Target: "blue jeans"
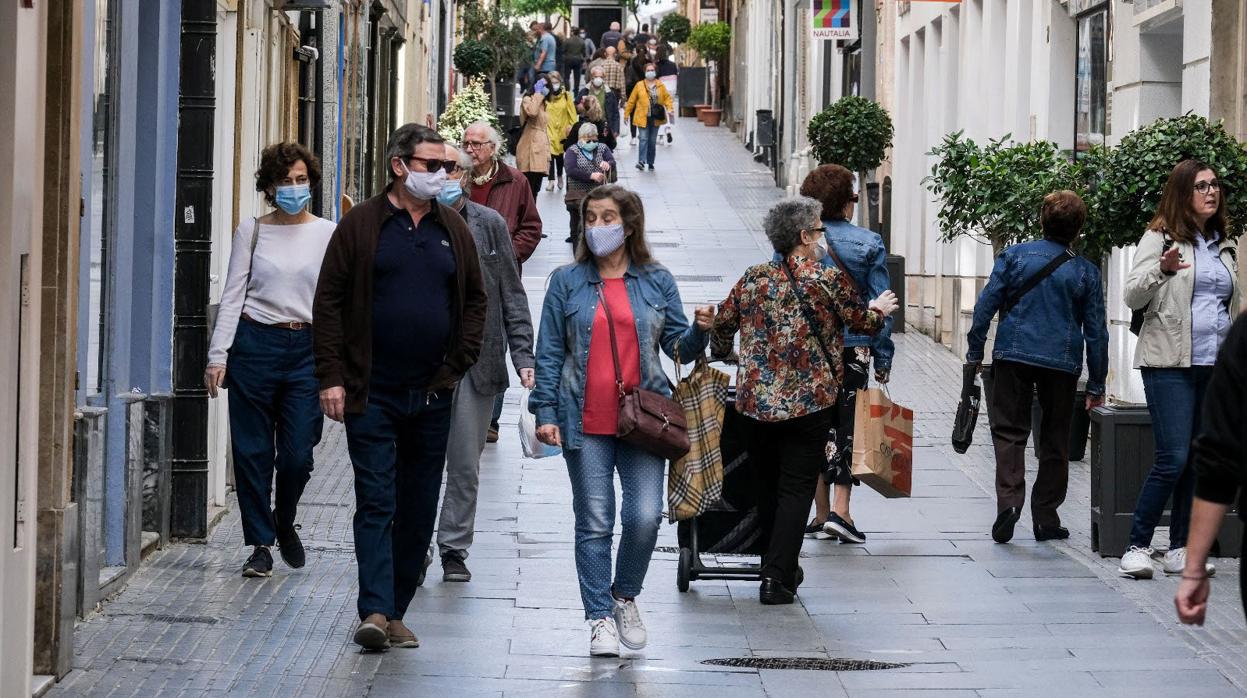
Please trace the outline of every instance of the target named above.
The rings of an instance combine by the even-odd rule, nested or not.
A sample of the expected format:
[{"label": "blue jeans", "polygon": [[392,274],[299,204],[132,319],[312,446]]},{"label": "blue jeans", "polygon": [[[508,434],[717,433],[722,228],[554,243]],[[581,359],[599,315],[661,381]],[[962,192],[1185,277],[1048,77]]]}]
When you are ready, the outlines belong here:
[{"label": "blue jeans", "polygon": [[[615,594],[621,598],[634,598],[639,595],[654,549],[662,514],[665,473],[664,460],[609,436],[585,435],[582,448],[564,452],[572,485],[575,520],[575,558],[586,619],[592,620],[612,616]],[[621,517],[622,531],[612,585],[611,554],[615,516],[614,474],[617,469],[623,491]]]},{"label": "blue jeans", "polygon": [[[245,543],[250,546],[274,544],[277,528],[294,526],[299,501],[313,470],[313,450],[321,437],[323,425],[318,382],[313,374],[312,331],[283,329],[240,320],[227,365],[228,408],[235,481]],[[276,476],[275,509],[273,501],[274,472]]]},{"label": "blue jeans", "polygon": [[349,451],[355,474],[356,511],[353,524],[359,579],[358,613],[361,619],[378,612],[388,619],[402,619],[413,597],[432,535],[445,461],[453,395],[450,389],[431,394],[422,389],[384,389],[373,385],[363,414],[346,414],[345,421]]},{"label": "blue jeans", "polygon": [[1151,419],[1155,445],[1154,464],[1140,492],[1134,512],[1130,545],[1150,548],[1154,531],[1169,499],[1173,498],[1169,529],[1171,550],[1186,546],[1196,475],[1188,460],[1192,440],[1199,433],[1201,405],[1213,370],[1209,365],[1187,368],[1141,369]]},{"label": "blue jeans", "polygon": [[638,164],[643,164],[654,165],[656,152],[658,126],[651,123],[643,128],[638,128],[639,136],[639,145],[637,150],[638,156]]}]

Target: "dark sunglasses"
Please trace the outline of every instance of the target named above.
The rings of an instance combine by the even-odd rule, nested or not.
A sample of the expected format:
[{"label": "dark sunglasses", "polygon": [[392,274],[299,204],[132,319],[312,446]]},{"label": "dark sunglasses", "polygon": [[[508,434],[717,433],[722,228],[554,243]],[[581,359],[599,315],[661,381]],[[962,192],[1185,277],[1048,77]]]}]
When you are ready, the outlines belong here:
[{"label": "dark sunglasses", "polygon": [[407,162],[417,162],[421,163],[426,172],[435,172],[439,169],[444,170],[448,174],[454,171],[458,166],[457,160],[445,160],[438,158],[420,158],[412,156],[407,158]]}]

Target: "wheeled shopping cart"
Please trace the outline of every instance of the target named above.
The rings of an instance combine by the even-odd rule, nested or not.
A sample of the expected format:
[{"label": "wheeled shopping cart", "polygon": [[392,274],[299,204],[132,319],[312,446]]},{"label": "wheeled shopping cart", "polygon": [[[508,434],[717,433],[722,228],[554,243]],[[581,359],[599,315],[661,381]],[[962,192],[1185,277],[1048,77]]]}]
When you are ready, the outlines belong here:
[{"label": "wheeled shopping cart", "polygon": [[765,539],[757,511],[757,475],[754,464],[745,448],[741,424],[743,419],[735,410],[733,402],[730,398],[725,414],[721,443],[724,466],[723,498],[703,515],[677,523],[679,558],[677,585],[680,592],[687,592],[691,581],[702,579],[760,580],[761,565],[705,565],[701,559],[701,554],[761,555],[765,549]]}]

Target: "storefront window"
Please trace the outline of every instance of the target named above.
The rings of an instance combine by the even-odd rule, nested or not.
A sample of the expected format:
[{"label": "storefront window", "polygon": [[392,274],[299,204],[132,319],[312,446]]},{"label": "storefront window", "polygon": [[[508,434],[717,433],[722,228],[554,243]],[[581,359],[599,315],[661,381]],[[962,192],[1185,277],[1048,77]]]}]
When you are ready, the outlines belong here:
[{"label": "storefront window", "polygon": [[1077,40],[1075,116],[1075,156],[1095,146],[1104,145],[1107,128],[1107,64],[1108,18],[1106,9],[1100,9],[1079,17],[1077,21]]},{"label": "storefront window", "polygon": [[89,196],[90,206],[89,216],[87,257],[88,311],[86,322],[87,335],[84,390],[86,395],[98,394],[104,390],[106,379],[106,354],[109,277],[109,242],[114,225],[115,177],[115,117],[117,0],[95,0],[92,120]]}]

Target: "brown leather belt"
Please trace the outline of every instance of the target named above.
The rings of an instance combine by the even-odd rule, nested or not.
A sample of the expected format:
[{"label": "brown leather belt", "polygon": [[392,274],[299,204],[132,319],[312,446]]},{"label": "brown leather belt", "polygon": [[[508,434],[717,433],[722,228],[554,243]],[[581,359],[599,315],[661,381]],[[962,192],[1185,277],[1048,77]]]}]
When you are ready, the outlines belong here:
[{"label": "brown leather belt", "polygon": [[311,323],[301,322],[263,323],[259,322],[245,313],[241,313],[241,318],[246,321],[268,327],[292,330],[300,330],[309,329],[312,327]]}]

